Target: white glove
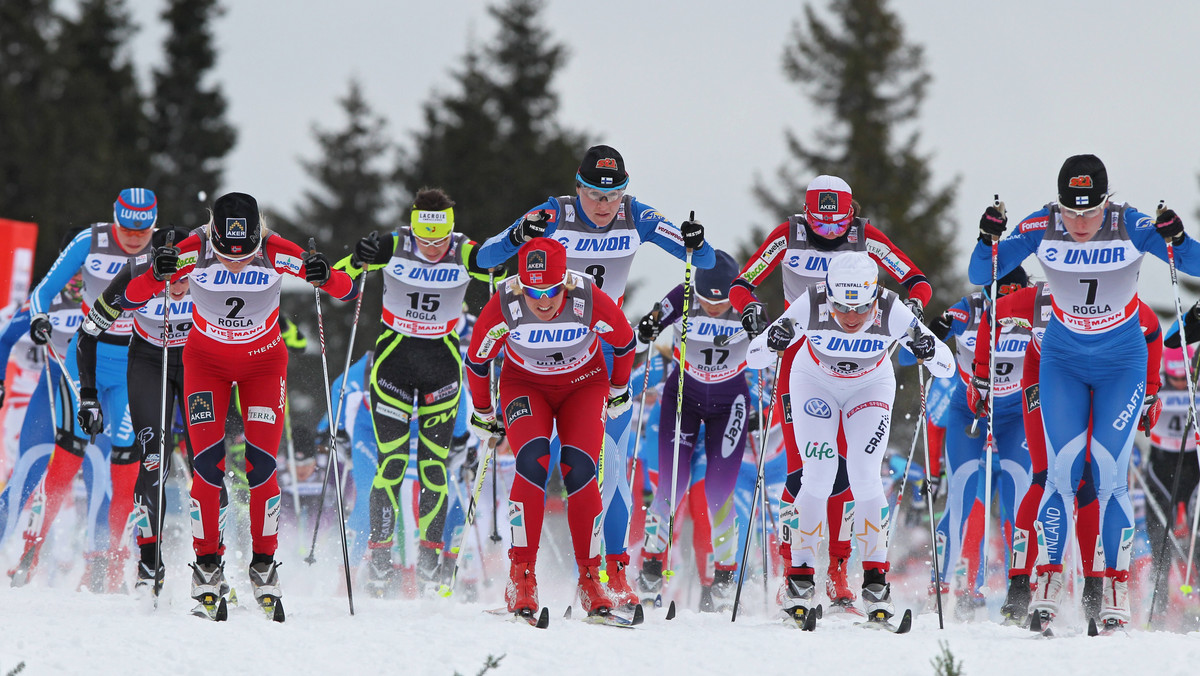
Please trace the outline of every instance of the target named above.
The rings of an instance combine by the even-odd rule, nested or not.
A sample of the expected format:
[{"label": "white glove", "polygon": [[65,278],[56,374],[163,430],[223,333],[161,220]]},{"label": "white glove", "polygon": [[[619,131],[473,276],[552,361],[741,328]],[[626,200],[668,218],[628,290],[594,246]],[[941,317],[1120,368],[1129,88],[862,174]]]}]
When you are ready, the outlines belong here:
[{"label": "white glove", "polygon": [[493,410],[484,411],[479,411],[477,408],[472,414],[469,422],[469,426],[473,434],[484,444],[490,444],[494,438],[498,438],[504,436],[504,428],[498,421]]},{"label": "white glove", "polygon": [[632,398],[628,387],[610,387],[607,406],[607,414],[610,419],[617,419],[632,407]]}]

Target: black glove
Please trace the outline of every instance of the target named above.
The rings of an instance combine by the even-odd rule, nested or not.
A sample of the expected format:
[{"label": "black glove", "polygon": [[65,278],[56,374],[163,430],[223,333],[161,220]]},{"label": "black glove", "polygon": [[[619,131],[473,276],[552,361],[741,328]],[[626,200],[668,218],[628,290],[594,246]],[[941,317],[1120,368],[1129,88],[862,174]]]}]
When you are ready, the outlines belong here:
[{"label": "black glove", "polygon": [[1175,212],[1170,209],[1166,209],[1158,214],[1155,223],[1156,230],[1160,236],[1171,242],[1173,246],[1177,246],[1183,243],[1185,236],[1183,223]]},{"label": "black glove", "polygon": [[753,339],[765,331],[770,322],[763,304],[758,302],[752,302],[745,307],[742,314],[741,323],[749,338]]},{"label": "black glove", "polygon": [[973,412],[976,417],[982,419],[988,415],[988,399],[991,383],[989,379],[978,375],[973,375],[967,388],[967,401],[969,409]]},{"label": "black glove", "polygon": [[905,305],[907,306],[917,319],[917,321],[923,324],[924,320],[923,303],[919,299],[910,297],[905,301]]},{"label": "black glove", "polygon": [[928,327],[937,339],[944,341],[949,334],[952,327],[953,318],[946,312],[931,321]]},{"label": "black glove", "polygon": [[315,252],[308,255],[305,260],[305,281],[319,287],[324,285],[331,278],[331,267],[328,259],[323,253]]},{"label": "black glove", "polygon": [[532,239],[545,236],[549,215],[544,209],[534,214],[526,216],[518,226],[511,229],[509,233],[509,238],[512,243],[518,247]]},{"label": "black glove", "polygon": [[473,486],[477,475],[478,455],[478,445],[468,446],[460,471],[460,480],[464,486]]},{"label": "black glove", "polygon": [[639,322],[637,326],[637,336],[639,341],[646,344],[650,344],[656,340],[660,333],[661,329],[658,319],[658,311],[656,310],[644,316]]},{"label": "black glove", "polygon": [[749,409],[747,416],[746,429],[747,433],[753,433],[758,431],[761,425],[761,422],[757,408],[753,407]]},{"label": "black glove", "polygon": [[927,497],[931,502],[936,501],[940,491],[940,486],[942,482],[942,475],[926,477],[926,487]]},{"label": "black glove", "polygon": [[80,402],[77,417],[78,422],[83,432],[94,438],[103,431],[103,417],[97,391],[93,388],[80,388]]},{"label": "black glove", "polygon": [[165,281],[171,278],[178,270],[179,256],[180,250],[169,243],[167,246],[159,247],[154,249],[152,264],[152,273],[156,280],[161,281]]},{"label": "black glove", "polygon": [[39,313],[31,318],[30,327],[30,336],[34,343],[38,345],[45,345],[50,342],[53,329],[52,324],[47,315],[43,313]]},{"label": "black glove", "polygon": [[5,391],[4,380],[0,380],[0,406],[2,408],[5,396]]},{"label": "black glove", "polygon": [[372,231],[369,235],[363,238],[355,245],[354,252],[351,257],[351,265],[360,269],[368,265],[374,264],[378,263],[377,258],[380,252],[379,238],[376,232]]},{"label": "black glove", "polygon": [[988,206],[980,220],[980,240],[986,244],[991,245],[993,239],[1000,239],[1005,231],[1007,222],[1007,215],[994,206]]},{"label": "black glove", "polygon": [[785,319],[777,323],[771,325],[767,333],[767,342],[768,348],[774,351],[779,352],[785,351],[790,345],[795,336],[795,331],[790,319]]},{"label": "black glove", "polygon": [[910,350],[917,359],[921,361],[932,359],[936,353],[936,340],[933,335],[925,334],[921,335],[910,341],[908,346]]},{"label": "black glove", "polygon": [[691,220],[686,220],[681,224],[680,229],[685,248],[693,250],[698,250],[704,243],[704,226],[698,222]]}]

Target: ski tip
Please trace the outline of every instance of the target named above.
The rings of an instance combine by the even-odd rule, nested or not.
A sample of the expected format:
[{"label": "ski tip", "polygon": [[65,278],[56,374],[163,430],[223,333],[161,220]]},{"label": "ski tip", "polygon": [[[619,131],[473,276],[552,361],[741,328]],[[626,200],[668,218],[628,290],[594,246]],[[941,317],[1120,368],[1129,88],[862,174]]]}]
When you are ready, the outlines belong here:
[{"label": "ski tip", "polygon": [[569,620],[572,618],[572,606],[567,606],[563,616],[564,619]]},{"label": "ski tip", "polygon": [[228,604],[225,598],[220,598],[215,615],[215,621],[226,621],[228,618]]},{"label": "ski tip", "polygon": [[901,634],[907,633],[911,630],[912,622],[912,613],[911,609],[906,609],[898,626],[894,633]]},{"label": "ski tip", "polygon": [[1029,629],[1032,632],[1041,633],[1043,630],[1041,616],[1040,612],[1035,612],[1030,616]]},{"label": "ski tip", "polygon": [[805,614],[805,615],[802,627],[801,626],[802,631],[811,632],[815,631],[817,624],[817,620],[820,613],[817,609],[814,609]]},{"label": "ski tip", "polygon": [[1094,637],[1099,635],[1099,631],[1096,622],[1094,618],[1089,618],[1088,622],[1087,631],[1087,635],[1090,637]]},{"label": "ski tip", "polygon": [[[536,628],[543,629],[547,628],[549,624],[549,610],[547,607],[543,607],[538,616],[535,626]],[[568,613],[570,609],[568,606]]]},{"label": "ski tip", "polygon": [[639,625],[643,623],[645,619],[644,610],[640,604],[634,607],[633,615],[631,623],[633,625]]},{"label": "ski tip", "polygon": [[666,616],[666,620],[671,620],[675,618],[676,614],[676,605],[674,601],[671,601],[669,605],[668,610]]}]

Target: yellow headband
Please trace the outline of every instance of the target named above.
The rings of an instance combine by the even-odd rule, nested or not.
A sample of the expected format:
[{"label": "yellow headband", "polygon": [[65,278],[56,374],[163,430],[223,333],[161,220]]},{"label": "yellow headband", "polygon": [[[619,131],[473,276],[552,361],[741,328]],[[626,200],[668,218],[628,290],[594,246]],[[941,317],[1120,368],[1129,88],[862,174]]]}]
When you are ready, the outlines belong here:
[{"label": "yellow headband", "polygon": [[454,223],[454,216],[452,207],[441,211],[428,211],[412,209],[410,223],[414,236],[430,239],[437,239],[447,236],[453,231]]}]

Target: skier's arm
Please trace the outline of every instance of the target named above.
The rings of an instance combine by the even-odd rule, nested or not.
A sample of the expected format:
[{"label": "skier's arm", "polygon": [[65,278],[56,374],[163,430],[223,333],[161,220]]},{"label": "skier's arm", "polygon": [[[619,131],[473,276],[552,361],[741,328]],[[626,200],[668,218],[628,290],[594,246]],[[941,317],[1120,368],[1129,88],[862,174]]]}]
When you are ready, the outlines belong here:
[{"label": "skier's arm", "polygon": [[911,260],[906,254],[897,247],[880,231],[868,222],[865,229],[867,250],[870,256],[899,283],[907,290],[908,298],[920,301],[922,307],[927,306],[932,296],[932,288],[924,274]]},{"label": "skier's arm", "polygon": [[31,315],[27,302],[23,307],[14,314],[0,331],[0,383],[4,380],[5,375],[3,371],[10,358],[13,347],[23,336],[28,334]]},{"label": "skier's arm", "polygon": [[96,390],[97,343],[100,335],[119,319],[123,311],[120,305],[120,301],[132,279],[131,267],[127,264],[114,277],[106,288],[92,305],[78,333],[76,348],[76,355],[81,389]]},{"label": "skier's arm", "polygon": [[[998,276],[1002,277],[1022,263],[1028,256],[1034,254],[1042,238],[1049,219],[1049,211],[1044,208],[1023,219],[1012,234],[998,243],[997,249],[998,261]],[[968,268],[968,277],[971,284],[981,285],[989,285],[992,278],[991,246],[980,240],[973,249]]]},{"label": "skier's arm", "polygon": [[[154,275],[154,269],[151,265],[145,272],[129,281],[122,296],[119,300],[119,304],[122,309],[133,310],[143,305],[156,295],[161,293],[167,282],[157,279]],[[176,245],[179,250],[178,268],[171,278],[171,282],[177,281],[192,270],[196,265],[200,243],[199,236],[191,235]]]},{"label": "skier's arm", "polygon": [[[971,312],[969,298],[963,297],[941,315],[930,320],[929,326],[935,337],[940,341],[944,341],[950,336],[957,337],[963,335],[970,319]],[[901,343],[897,356],[899,366],[911,366],[917,363],[915,356]]]},{"label": "skier's arm", "polygon": [[476,280],[491,283],[500,281],[505,278],[506,272],[502,265],[490,269],[480,266],[478,259],[480,245],[472,240],[467,240],[463,245],[468,274]]},{"label": "skier's arm", "polygon": [[545,236],[549,236],[555,231],[559,214],[559,204],[556,198],[549,198],[547,201],[535,207],[516,219],[511,225],[487,240],[480,246],[477,255],[477,264],[481,267],[487,269],[498,267],[516,254],[521,245],[513,243],[513,238],[510,233],[515,229],[520,227],[525,218],[539,213],[544,210],[548,217]]},{"label": "skier's arm", "polygon": [[87,228],[75,236],[55,261],[50,270],[33,290],[30,296],[31,315],[43,314],[47,312],[56,294],[60,292],[71,279],[82,267],[90,250],[92,238],[91,229]]},{"label": "skier's arm", "polygon": [[[636,227],[642,242],[651,242],[681,260],[685,260],[686,254],[681,231],[654,208],[633,199],[631,203],[635,218]],[[692,255],[692,262],[696,267],[704,269],[712,268],[716,261],[715,252],[711,245],[706,240]]]},{"label": "skier's arm", "polygon": [[[376,271],[387,267],[397,245],[399,237],[398,233],[388,233],[376,241],[378,250],[374,258],[374,262],[368,262],[364,269],[370,271]],[[364,268],[354,265],[354,253],[346,256],[333,265],[333,269],[346,272],[352,279],[357,281],[358,277],[363,273]]]},{"label": "skier's arm", "polygon": [[[305,251],[298,245],[277,235],[271,235],[263,244],[265,258],[278,272],[291,275],[300,279],[305,279],[308,267],[304,259]],[[352,300],[357,294],[359,286],[358,281],[354,279],[345,271],[330,267],[330,277],[319,288],[335,298],[344,301]]]},{"label": "skier's arm", "polygon": [[732,282],[729,297],[735,309],[741,314],[749,303],[757,302],[754,291],[762,279],[766,278],[775,269],[786,253],[789,223],[785,222],[775,228],[743,267],[739,276]]},{"label": "skier's arm", "polygon": [[635,355],[635,334],[627,319],[613,300],[598,287],[593,287],[593,308],[591,329],[597,333],[601,339],[614,348],[613,364],[609,376],[611,388],[623,388],[627,387]]},{"label": "skier's arm", "polygon": [[907,306],[902,303],[894,303],[889,318],[889,332],[895,340],[902,341],[905,345],[910,345],[912,341],[904,338],[910,336],[914,338],[927,336],[934,341],[935,355],[930,359],[924,359],[923,364],[933,377],[951,377],[955,372],[955,360],[952,350],[929,329],[922,324]]},{"label": "skier's arm", "polygon": [[500,295],[493,295],[481,311],[473,329],[471,342],[467,350],[465,363],[468,381],[468,386],[475,411],[492,412],[494,404],[491,400],[490,373],[491,362],[504,346],[509,330],[500,309]]},{"label": "skier's arm", "polygon": [[[1024,322],[1024,326],[1032,326],[1034,307],[1037,291],[1037,287],[1027,287],[1000,298],[995,305],[999,322],[1003,323],[1007,321],[1015,323]],[[977,333],[973,361],[975,375],[987,380],[993,340],[989,340],[991,330],[989,314],[985,308]]]},{"label": "skier's arm", "polygon": [[787,310],[762,333],[751,341],[746,358],[747,368],[755,369],[768,368],[772,363],[774,355],[768,346],[768,337],[771,327],[785,320],[791,320],[795,333],[790,344],[795,344],[804,334],[804,328],[809,325],[811,313],[809,297],[810,291],[806,290],[789,306]]},{"label": "skier's arm", "polygon": [[[1142,252],[1152,254],[1164,262],[1168,259],[1165,239],[1156,230],[1155,219],[1134,209],[1127,209],[1125,213],[1125,225],[1131,241]],[[1200,244],[1185,232],[1183,242],[1173,245],[1176,269],[1191,276],[1200,276]]]},{"label": "skier's arm", "polygon": [[1139,301],[1139,319],[1143,333],[1147,342],[1147,349],[1148,353],[1147,362],[1146,396],[1157,394],[1161,386],[1161,370],[1163,346],[1163,336],[1157,316],[1153,310],[1143,301]]},{"label": "skier's arm", "polygon": [[671,290],[660,302],[660,306],[662,313],[659,319],[659,323],[660,327],[666,327],[670,326],[682,318],[682,308],[684,296],[684,288],[681,283]]}]

